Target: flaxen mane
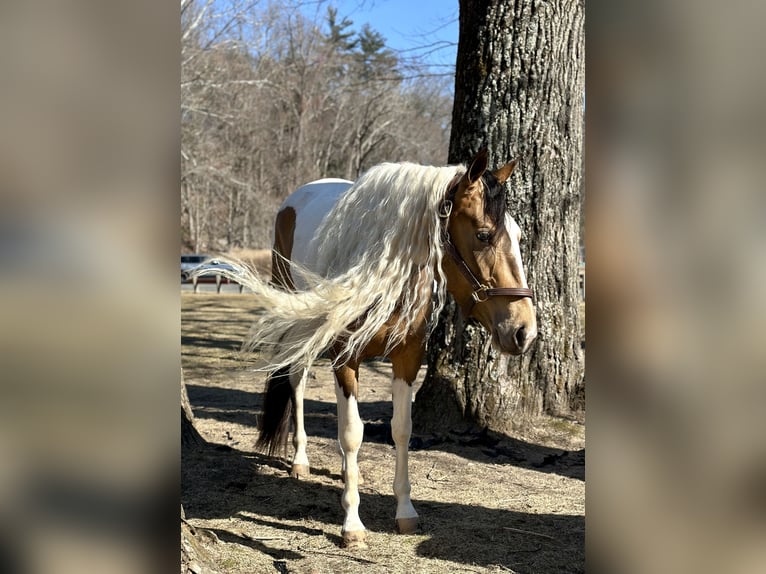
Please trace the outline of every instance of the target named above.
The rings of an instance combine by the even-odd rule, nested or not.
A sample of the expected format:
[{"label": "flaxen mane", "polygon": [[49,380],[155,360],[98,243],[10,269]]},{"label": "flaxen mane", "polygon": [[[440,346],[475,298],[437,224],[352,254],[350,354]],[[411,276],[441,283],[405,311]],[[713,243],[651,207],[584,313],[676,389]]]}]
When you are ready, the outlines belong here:
[{"label": "flaxen mane", "polygon": [[[296,364],[307,366],[338,339],[344,340],[344,354],[335,359],[339,363],[357,355],[396,311],[397,320],[388,343],[390,349],[401,341],[415,322],[418,312],[432,295],[431,287],[435,282],[437,289],[433,313],[438,313],[445,303],[446,281],[442,271],[441,222],[439,208],[451,180],[466,170],[465,166],[434,167],[405,163],[396,164],[386,163],[372,168],[353,184],[325,218],[312,243],[309,260],[315,273],[302,269],[292,262],[291,269],[308,288],[298,292],[288,292],[272,287],[254,274],[236,277],[237,281],[254,291],[259,313],[245,347],[265,352],[269,370]],[[492,183],[487,181],[487,215],[500,224],[504,218],[491,212],[504,209],[504,195],[493,197]]]}]

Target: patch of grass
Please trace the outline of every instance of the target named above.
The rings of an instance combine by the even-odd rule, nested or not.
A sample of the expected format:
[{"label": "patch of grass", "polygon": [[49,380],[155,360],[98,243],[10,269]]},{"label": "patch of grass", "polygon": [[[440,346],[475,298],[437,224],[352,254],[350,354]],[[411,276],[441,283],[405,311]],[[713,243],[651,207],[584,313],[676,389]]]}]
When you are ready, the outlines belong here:
[{"label": "patch of grass", "polygon": [[559,433],[565,434],[572,437],[576,437],[581,433],[582,425],[570,420],[558,418],[553,418],[549,423],[552,430]]}]

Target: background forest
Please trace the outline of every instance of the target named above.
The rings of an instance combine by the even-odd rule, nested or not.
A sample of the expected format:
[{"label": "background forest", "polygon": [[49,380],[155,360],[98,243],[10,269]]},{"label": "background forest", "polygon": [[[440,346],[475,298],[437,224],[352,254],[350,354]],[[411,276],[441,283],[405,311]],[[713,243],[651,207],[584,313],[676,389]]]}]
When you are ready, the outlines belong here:
[{"label": "background forest", "polygon": [[453,71],[433,75],[423,63],[388,48],[384,37],[368,24],[358,26],[330,5],[321,3],[317,19],[311,19],[288,2],[251,3],[182,1],[182,49],[181,166],[182,250],[200,252],[269,247],[272,223],[278,204],[299,185],[323,177],[356,178],[363,170],[383,161],[411,161],[428,164],[446,164],[452,103]]}]

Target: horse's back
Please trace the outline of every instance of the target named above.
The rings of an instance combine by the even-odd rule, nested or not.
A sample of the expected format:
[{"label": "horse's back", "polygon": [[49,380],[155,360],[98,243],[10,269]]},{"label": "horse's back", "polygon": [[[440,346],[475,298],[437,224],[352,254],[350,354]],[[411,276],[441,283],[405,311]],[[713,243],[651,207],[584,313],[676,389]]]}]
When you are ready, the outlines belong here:
[{"label": "horse's back", "polygon": [[325,178],[303,185],[285,199],[279,209],[275,230],[275,240],[274,249],[289,260],[296,262],[310,270],[314,270],[311,254],[312,240],[317,230],[326,216],[344,193],[351,187],[352,181],[334,178]]}]

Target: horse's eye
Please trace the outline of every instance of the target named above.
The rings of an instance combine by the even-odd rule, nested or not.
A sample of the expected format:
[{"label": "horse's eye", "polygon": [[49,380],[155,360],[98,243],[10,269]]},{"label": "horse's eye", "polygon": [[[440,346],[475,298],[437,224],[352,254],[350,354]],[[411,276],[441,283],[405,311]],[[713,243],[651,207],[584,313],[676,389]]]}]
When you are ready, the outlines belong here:
[{"label": "horse's eye", "polygon": [[489,231],[482,230],[484,231],[479,231],[476,235],[477,239],[482,242],[484,243],[488,243],[491,241],[492,235]]}]

